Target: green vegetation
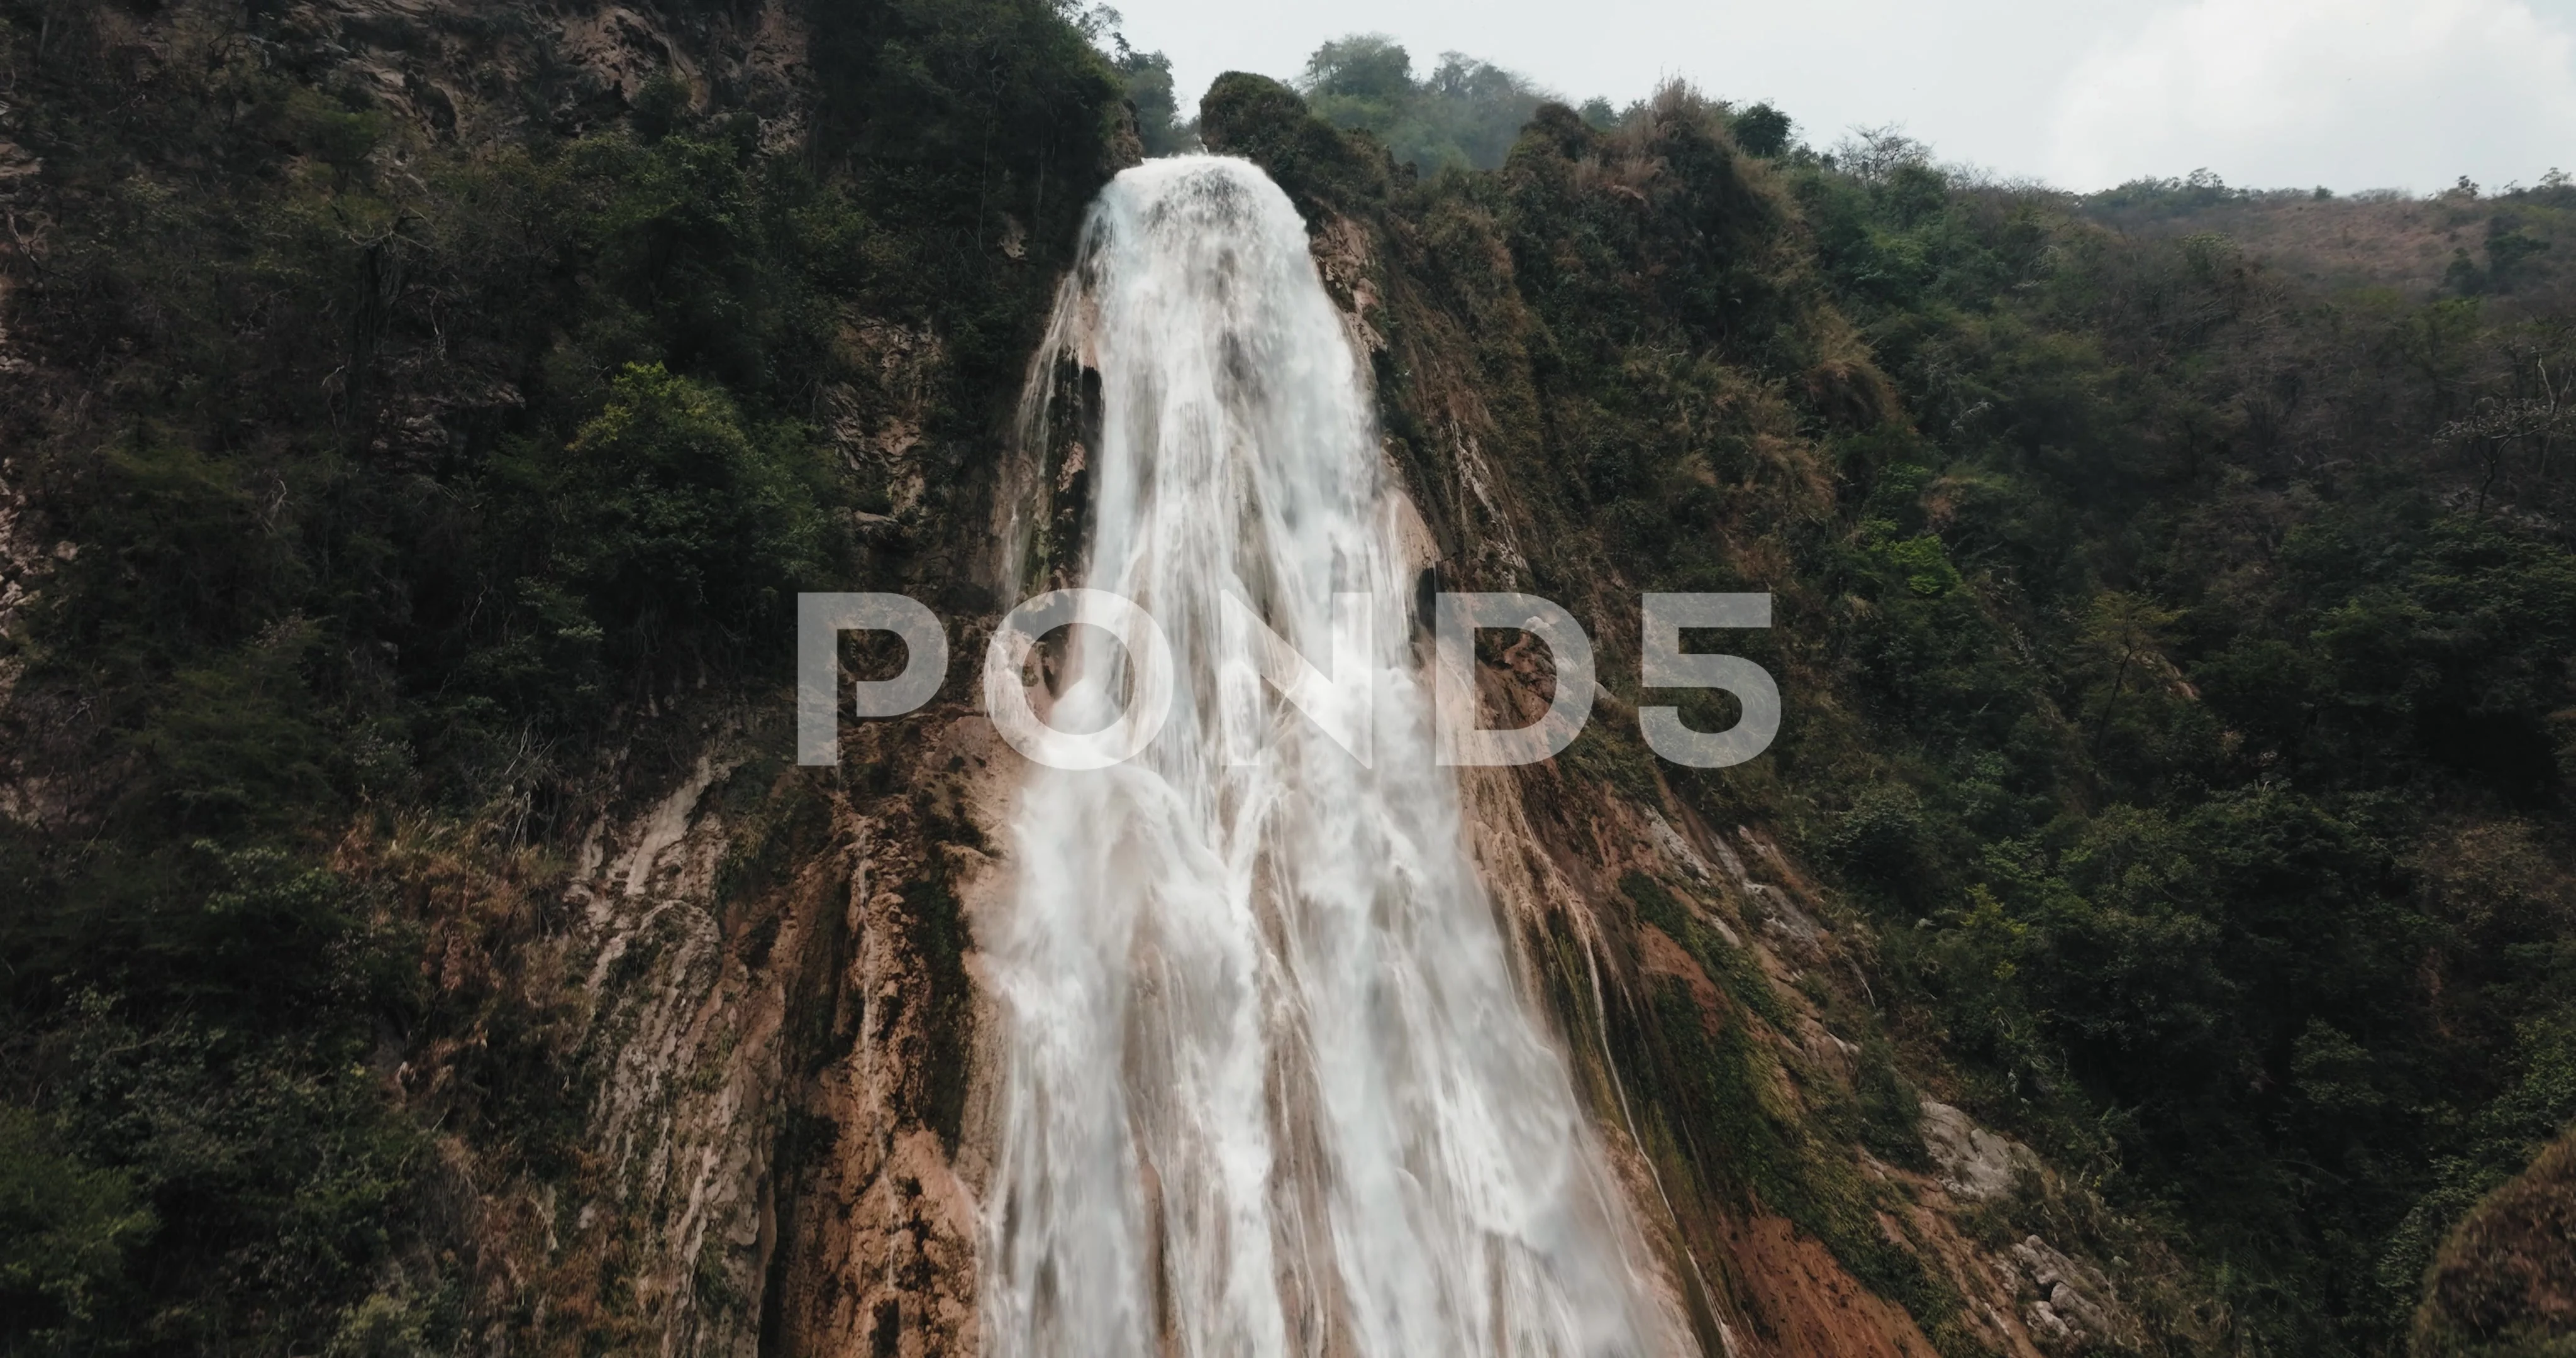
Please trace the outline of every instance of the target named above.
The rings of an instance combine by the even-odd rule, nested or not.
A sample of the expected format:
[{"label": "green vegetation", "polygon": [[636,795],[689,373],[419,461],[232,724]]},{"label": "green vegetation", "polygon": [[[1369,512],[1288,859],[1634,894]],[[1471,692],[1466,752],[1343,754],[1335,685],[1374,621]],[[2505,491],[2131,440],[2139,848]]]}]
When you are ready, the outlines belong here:
[{"label": "green vegetation", "polygon": [[1196,144],[1195,122],[1181,120],[1168,59],[1160,52],[1140,52],[1132,48],[1122,35],[1113,35],[1114,63],[1124,85],[1146,156],[1166,156],[1190,150]]},{"label": "green vegetation", "polygon": [[[2565,183],[2441,201],[2470,234],[2438,289],[2328,288],[2271,268],[2208,224],[2230,213],[2370,207],[2186,178],[2079,199],[1960,176],[1886,132],[1819,152],[1781,110],[1668,91],[1629,110],[1553,105],[1523,79],[1456,55],[1419,78],[1402,48],[1360,37],[1318,51],[1301,88],[1229,75],[1200,109],[1209,145],[1260,159],[1305,208],[1366,227],[1387,443],[1464,580],[1540,591],[1590,615],[1615,700],[1630,705],[1636,591],[1771,589],[1779,624],[1725,641],[1781,676],[1790,720],[1769,759],[1718,774],[1651,766],[1605,721],[1563,762],[1569,778],[1682,796],[1711,824],[1764,823],[1835,882],[1876,951],[1854,1092],[1782,1088],[1753,1040],[1788,1021],[1770,979],[1651,876],[1620,892],[1710,975],[1722,1014],[1662,981],[1600,1021],[1650,1125],[1704,1188],[1783,1211],[1958,1350],[1957,1297],[1881,1231],[1848,1144],[1918,1158],[1916,1081],[2021,1137],[2203,1268],[2238,1353],[2395,1353],[2434,1273],[2424,1344],[2453,1344],[2496,1298],[2442,1289],[2490,1238],[2458,1225],[2576,1117],[2576,857],[2567,811],[2575,728],[2574,192]],[[605,765],[655,715],[776,685],[798,586],[900,583],[966,611],[979,489],[1080,213],[1133,124],[1148,153],[1189,145],[1165,63],[1049,0],[850,0],[811,8],[815,108],[785,121],[674,73],[471,140],[400,115],[277,5],[0,3],[9,136],[43,166],[10,182],[6,430],[19,533],[44,559],[6,628],[8,807],[0,854],[0,1351],[30,1353],[449,1351],[468,1325],[471,1226],[442,1204],[449,1143],[481,1147],[495,1173],[576,1174],[583,1095],[550,1016],[423,961],[458,906],[407,874],[433,853],[542,895],[567,835],[621,790]],[[795,771],[764,767],[721,795],[760,799],[719,879],[727,905],[785,878],[828,821]],[[962,1044],[967,970],[956,898],[935,880],[903,891],[936,1041]],[[965,1119],[956,1062],[919,1095],[949,1137]],[[1467,447],[1498,472],[1487,499],[1454,473]],[[436,1048],[439,1089],[415,1089],[405,1063]],[[1730,719],[1705,695],[1681,702],[1694,725]]]},{"label": "green vegetation", "polygon": [[[1810,166],[1786,183],[1816,235],[1819,265],[1914,413],[1903,443],[1842,440],[1846,512],[1857,528],[1825,575],[1846,597],[1844,682],[1890,743],[1867,795],[1814,794],[1813,840],[1888,924],[1887,960],[1978,1108],[2016,1122],[2121,1200],[2170,1217],[2228,1282],[2247,1339],[2288,1352],[2372,1351],[2399,1342],[2441,1224],[2576,1116],[2576,1091],[2554,1075],[2576,1052],[2576,906],[2565,869],[2576,558],[2563,528],[2572,498],[2545,392],[2573,356],[2564,307],[2304,292],[2212,235],[2129,242],[2086,229],[2049,195],[1962,183],[1907,157],[1864,176]],[[2525,422],[2498,429],[2473,413],[2500,408]]]},{"label": "green vegetation", "polygon": [[[1974,1107],[2015,1124],[2131,1208],[2170,1218],[2223,1278],[2246,1341],[2283,1352],[2374,1351],[2399,1342],[2440,1223],[2576,1116],[2576,1089],[2553,1089],[2576,1015],[2576,907],[2565,871],[2576,556],[2562,527],[2573,497],[2541,392],[2575,355],[2563,310],[2303,292],[2212,235],[2129,242],[2088,229],[2051,195],[1964,183],[1911,154],[1852,172],[1811,163],[1786,175],[1828,285],[1902,395],[1910,426],[1832,437],[1845,533],[1800,569],[1841,652],[1831,677],[1879,734],[1881,756],[1865,759],[1814,727],[1797,735],[1811,842],[1885,922],[1887,963]],[[2473,413],[2500,407],[2526,421],[2490,434]]]},{"label": "green vegetation", "polygon": [[1426,177],[1448,168],[1492,169],[1500,165],[1524,125],[1547,94],[1513,72],[1449,52],[1427,76],[1416,79],[1408,51],[1380,36],[1356,36],[1323,45],[1312,55],[1298,84],[1313,112],[1339,128],[1367,131],[1386,147],[1397,162]]},{"label": "green vegetation", "polygon": [[2576,1236],[2576,1135],[2545,1151],[2530,1170],[2481,1201],[2443,1245],[2429,1273],[2426,1302],[2415,1323],[2414,1352],[2424,1358],[2558,1358],[2576,1351],[2576,1254],[2568,1246]]},{"label": "green vegetation", "polygon": [[[811,18],[823,101],[802,141],[781,143],[723,93],[663,75],[593,121],[467,144],[393,114],[335,68],[331,39],[275,5],[0,6],[12,136],[45,166],[13,202],[6,424],[25,532],[64,543],[6,635],[12,786],[47,789],[0,830],[0,1352],[450,1352],[466,1319],[474,1227],[443,1205],[441,1136],[486,1148],[492,1172],[568,1173],[583,1095],[547,1016],[421,963],[435,892],[374,860],[384,845],[432,843],[492,877],[545,879],[545,853],[602,798],[601,753],[699,692],[768,691],[784,667],[796,588],[903,579],[942,548],[963,463],[997,426],[1121,114],[1118,72],[1045,0],[820,7]],[[911,484],[851,440],[897,414],[911,421]],[[777,872],[765,841],[726,874],[737,889]],[[403,1063],[445,1051],[435,1095]],[[884,525],[862,543],[852,510]]]},{"label": "green vegetation", "polygon": [[[1436,528],[1498,585],[1588,602],[1614,689],[1633,589],[1772,589],[1778,625],[1763,637],[1726,636],[1780,676],[1792,713],[1769,759],[1722,775],[1663,770],[1712,824],[1768,819],[1834,875],[1877,937],[1887,1028],[1943,1096],[2035,1143],[2123,1212],[2164,1231],[2223,1300],[2227,1341],[2245,1352],[2388,1353],[2403,1343],[2433,1248],[2469,1203],[2526,1164],[2576,1114],[2576,897],[2566,796],[2576,734],[2576,502],[2565,395],[2576,333],[2554,242],[2568,208],[2540,191],[2478,202],[2492,234],[2477,296],[2336,292],[2294,281],[2189,214],[2268,202],[2208,179],[2136,186],[2091,202],[1954,175],[1916,143],[1868,133],[1827,153],[1789,142],[1774,109],[1739,111],[1675,90],[1605,126],[1544,105],[1494,174],[1406,185],[1286,122],[1293,101],[1266,81],[1212,92],[1211,142],[1243,149],[1313,209],[1386,223],[1380,371],[1391,443]],[[1677,1123],[1726,1131],[1740,1174],[1805,1164],[1689,1072],[1725,1063],[1679,1051],[1624,1057]],[[1456,501],[1446,450],[1472,436],[1511,489],[1502,509]],[[1694,928],[1651,889],[1629,890],[1642,916],[1691,946]],[[2129,236],[2092,219],[2135,211],[2180,225]],[[1903,1122],[1888,1086],[1865,1122]],[[1526,566],[1478,546],[1507,533]]]}]

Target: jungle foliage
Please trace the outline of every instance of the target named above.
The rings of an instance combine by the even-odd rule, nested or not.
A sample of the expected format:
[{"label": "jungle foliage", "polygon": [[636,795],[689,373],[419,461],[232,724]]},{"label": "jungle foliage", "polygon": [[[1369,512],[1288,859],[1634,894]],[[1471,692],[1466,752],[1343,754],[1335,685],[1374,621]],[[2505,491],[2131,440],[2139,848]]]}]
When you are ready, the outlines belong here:
[{"label": "jungle foliage", "polygon": [[1417,78],[1407,49],[1381,36],[1360,35],[1324,44],[1311,57],[1297,85],[1314,113],[1337,127],[1369,132],[1390,151],[1397,163],[1427,177],[1447,168],[1498,168],[1539,103],[1551,96],[1517,74],[1454,52],[1444,53],[1429,74]]},{"label": "jungle foliage", "polygon": [[[1122,114],[1118,73],[1046,0],[856,0],[811,8],[822,104],[802,140],[780,140],[721,92],[659,76],[618,107],[475,145],[394,118],[336,68],[332,38],[278,5],[71,6],[28,0],[0,7],[9,135],[44,167],[13,201],[6,436],[25,527],[64,542],[7,632],[12,776],[52,800],[0,832],[0,1353],[407,1353],[448,1350],[463,1316],[468,1256],[441,1137],[490,1147],[500,1170],[571,1163],[580,1093],[538,1016],[422,967],[423,895],[374,870],[361,846],[396,827],[487,859],[550,843],[598,786],[601,752],[695,690],[772,684],[785,664],[796,588],[931,572],[957,464],[993,432]],[[899,396],[922,412],[920,485],[906,489],[834,431]],[[928,391],[888,393],[888,345],[933,353]],[[434,1045],[458,1054],[434,1096],[411,1086],[407,1057]]]},{"label": "jungle foliage", "polygon": [[[2241,1334],[2272,1352],[2385,1352],[2402,1346],[2433,1248],[2465,1205],[2525,1164],[2576,1112],[2576,895],[2568,875],[2576,598],[2566,374],[2576,355],[2576,289],[2535,270],[2512,299],[2302,287],[2210,233],[2136,239],[2087,228],[2081,204],[1943,173],[1912,147],[1882,147],[1864,173],[1795,162],[1783,182],[1815,237],[1818,268],[1904,396],[1912,427],[1832,439],[1849,533],[1816,572],[1841,611],[1839,676],[1889,744],[1868,792],[1816,791],[1810,840],[1882,919],[1886,964],[1906,982],[1912,1023],[1945,1054],[1974,1105],[2013,1119],[2121,1199],[2173,1219],[2224,1283]],[[2571,217],[2540,202],[2495,207],[2562,239]]]},{"label": "jungle foliage", "polygon": [[[1835,875],[1876,947],[1882,1027],[1945,1098],[2034,1142],[2115,1207],[2181,1245],[2224,1305],[2211,1342],[2280,1354],[2402,1352],[2434,1249],[2466,1206],[2523,1167],[2576,1113],[2576,904],[2567,793],[2576,747],[2576,475],[2569,382],[2576,327],[2558,241],[2576,238],[2547,188],[2465,204],[2520,241],[2431,296],[2298,282],[2211,232],[2119,233],[2095,220],[2117,208],[2186,223],[2197,198],[2244,204],[2215,181],[2135,186],[2095,203],[1943,169],[1917,143],[1880,131],[1823,151],[1796,142],[1776,108],[1732,108],[1672,89],[1611,125],[1542,105],[1497,172],[1407,184],[1287,126],[1289,93],[1248,77],[1210,92],[1207,135],[1268,163],[1304,204],[1387,223],[1390,351],[1379,367],[1391,440],[1435,520],[1474,521],[1428,452],[1474,436],[1526,522],[1524,563],[1462,541],[1477,576],[1593,603],[1594,633],[1614,653],[1634,589],[1773,590],[1772,633],[1707,637],[1773,668],[1793,711],[1768,759],[1727,773],[1661,772],[1713,825],[1768,818]],[[1572,767],[1651,789],[1632,738],[1599,721],[1566,757]]]},{"label": "jungle foliage", "polygon": [[[2569,533],[2575,212],[2561,184],[2460,202],[2484,223],[2437,294],[2303,284],[2211,232],[2107,230],[2122,211],[2168,226],[2242,193],[2184,180],[2089,203],[1948,171],[1899,136],[1805,147],[1782,112],[1670,92],[1624,112],[1547,104],[1522,80],[1460,57],[1418,80],[1401,48],[1357,38],[1320,51],[1299,94],[1251,76],[1221,79],[1201,111],[1210,144],[1260,158],[1308,210],[1367,217],[1408,250],[1379,371],[1391,449],[1435,519],[1465,522],[1442,402],[1471,387],[1530,558],[1452,542],[1465,570],[1590,606],[1615,689],[1622,605],[1638,588],[1773,590],[1775,629],[1725,641],[1781,675],[1791,721],[1760,765],[1668,777],[1713,823],[1764,822],[1834,876],[1878,951],[1870,1081],[1850,1132],[1899,1156],[1918,1080],[2027,1140],[2203,1264],[2241,1352],[2394,1353],[2453,1225],[2576,1116],[2576,904],[2568,814],[2576,571]],[[580,1102],[533,1017],[423,971],[423,905],[349,847],[384,825],[434,823],[481,851],[542,850],[581,814],[608,746],[689,692],[775,683],[799,583],[883,581],[981,604],[946,555],[1127,106],[1150,150],[1183,145],[1167,69],[1047,0],[818,0],[809,8],[821,105],[799,138],[668,76],[606,116],[467,147],[395,120],[274,5],[0,3],[8,138],[42,160],[40,215],[12,200],[5,439],[26,516],[61,546],[8,631],[10,780],[43,793],[0,829],[0,1345],[25,1353],[405,1353],[447,1345],[462,1322],[438,1138],[471,1137],[533,1165],[574,1161]],[[1950,1306],[1868,1233],[1869,1204],[1817,1141],[1761,1118],[1742,1052],[1673,1029],[1672,1108],[1699,1110],[1710,1183],[1770,1195],[1926,1315]],[[927,350],[916,485],[849,451],[840,426],[894,400],[895,354]],[[1605,720],[1566,759],[1578,774],[1652,792],[1658,771]],[[404,1089],[400,1063],[435,1038],[457,1054],[435,1103]],[[1683,925],[1751,1013],[1769,992]],[[166,16],[161,50],[122,41],[130,14]],[[1637,909],[1679,921],[1668,893],[1636,883]]]}]

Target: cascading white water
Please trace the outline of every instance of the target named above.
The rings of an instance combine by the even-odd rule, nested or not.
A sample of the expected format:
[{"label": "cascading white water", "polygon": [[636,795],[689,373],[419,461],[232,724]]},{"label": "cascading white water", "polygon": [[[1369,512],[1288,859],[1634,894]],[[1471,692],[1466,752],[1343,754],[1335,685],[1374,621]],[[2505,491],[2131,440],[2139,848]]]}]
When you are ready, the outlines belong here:
[{"label": "cascading white water", "polygon": [[[1161,623],[1176,664],[1170,722],[1140,758],[1099,772],[1033,770],[1015,821],[1018,894],[984,938],[1005,1027],[999,1140],[983,1247],[985,1350],[996,1355],[1615,1355],[1682,1349],[1560,1056],[1514,985],[1505,941],[1465,853],[1455,778],[1432,759],[1428,683],[1416,669],[1394,513],[1361,368],[1309,256],[1306,229],[1285,195],[1247,161],[1198,156],[1153,161],[1119,175],[1096,204],[1050,340],[1101,378],[1089,587],[1129,596]],[[1255,656],[1223,627],[1221,597],[1231,591],[1319,668],[1330,669],[1336,591],[1376,599],[1366,643],[1378,696],[1371,767],[1259,684]],[[1051,719],[1070,730],[1104,723],[1125,662],[1117,646],[1076,645]],[[1258,728],[1259,762],[1229,764],[1227,735]]]}]

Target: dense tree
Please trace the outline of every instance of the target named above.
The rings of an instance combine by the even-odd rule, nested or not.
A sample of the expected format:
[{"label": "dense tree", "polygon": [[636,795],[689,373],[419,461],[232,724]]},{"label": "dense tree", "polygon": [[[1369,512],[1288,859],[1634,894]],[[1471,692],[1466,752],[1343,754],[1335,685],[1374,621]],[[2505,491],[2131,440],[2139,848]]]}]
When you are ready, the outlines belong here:
[{"label": "dense tree", "polygon": [[[32,598],[12,590],[4,651],[9,776],[62,789],[59,811],[0,822],[0,1347],[13,1353],[410,1353],[452,1350],[464,1321],[463,1224],[440,1214],[431,1128],[491,1145],[503,1173],[571,1161],[582,1093],[543,1016],[478,976],[424,980],[424,902],[377,871],[375,837],[418,834],[469,876],[552,838],[610,753],[694,693],[769,682],[789,654],[793,592],[812,581],[893,580],[1005,407],[1082,212],[1115,155],[1121,73],[1047,0],[817,5],[811,16],[819,102],[801,140],[780,141],[725,83],[654,76],[631,93],[475,142],[399,118],[337,72],[347,49],[280,5],[0,5],[0,63],[12,86],[9,135],[45,168],[10,185],[20,232],[3,248],[9,283],[12,524],[67,543]],[[910,487],[848,443],[889,405],[883,344],[931,350],[906,453],[925,469]],[[466,1055],[433,1114],[402,1106],[402,1061],[441,1044]],[[497,43],[518,31],[506,14],[457,31]]]},{"label": "dense tree", "polygon": [[1445,168],[1495,168],[1545,94],[1521,77],[1496,66],[1449,52],[1427,76],[1417,79],[1407,50],[1380,36],[1356,36],[1324,44],[1310,58],[1300,83],[1313,111],[1337,126],[1368,131],[1402,163],[1427,176]]}]

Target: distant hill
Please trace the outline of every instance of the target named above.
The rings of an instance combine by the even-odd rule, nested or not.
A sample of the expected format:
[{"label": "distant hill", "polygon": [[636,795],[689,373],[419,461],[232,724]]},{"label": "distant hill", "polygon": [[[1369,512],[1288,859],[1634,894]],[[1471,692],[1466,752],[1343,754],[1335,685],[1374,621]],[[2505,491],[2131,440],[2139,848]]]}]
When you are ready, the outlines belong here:
[{"label": "distant hill", "polygon": [[2530,302],[2562,303],[2576,279],[2576,191],[2560,174],[2536,187],[2486,196],[2467,184],[2433,197],[2413,198],[2387,192],[2321,197],[2309,192],[2237,190],[2204,173],[2185,180],[2140,181],[2079,200],[2084,215],[2129,234],[2152,238],[2222,233],[2284,275],[2330,288],[2390,288],[2414,298],[2433,293],[2515,296]]}]

